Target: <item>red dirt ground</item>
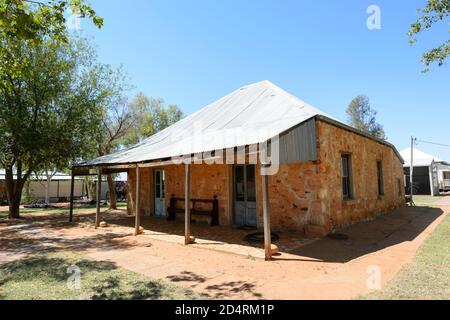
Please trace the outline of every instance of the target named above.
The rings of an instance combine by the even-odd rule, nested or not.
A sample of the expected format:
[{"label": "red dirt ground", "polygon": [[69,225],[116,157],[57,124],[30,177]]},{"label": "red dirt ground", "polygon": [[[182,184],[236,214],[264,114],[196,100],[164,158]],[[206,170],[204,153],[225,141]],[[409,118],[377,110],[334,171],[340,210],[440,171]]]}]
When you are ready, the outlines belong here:
[{"label": "red dirt ground", "polygon": [[211,298],[256,299],[348,299],[371,292],[367,285],[370,266],[377,266],[381,272],[381,285],[387,283],[405,263],[410,262],[423,242],[450,210],[450,201],[444,201],[439,208],[423,207],[410,207],[399,209],[370,221],[356,224],[340,231],[348,235],[350,239],[342,241],[327,238],[303,245],[287,253],[283,253],[270,262],[243,256],[200,247],[187,246],[144,236],[132,237],[133,229],[128,226],[130,217],[108,220],[111,227],[96,230],[92,226],[92,215],[79,214],[78,223],[70,224],[61,217],[45,217],[29,218],[18,221],[0,220],[0,264],[32,254],[38,250],[70,250],[80,252],[95,260],[109,260],[124,268],[147,275],[153,278],[162,279],[191,288],[196,291],[208,294]]}]

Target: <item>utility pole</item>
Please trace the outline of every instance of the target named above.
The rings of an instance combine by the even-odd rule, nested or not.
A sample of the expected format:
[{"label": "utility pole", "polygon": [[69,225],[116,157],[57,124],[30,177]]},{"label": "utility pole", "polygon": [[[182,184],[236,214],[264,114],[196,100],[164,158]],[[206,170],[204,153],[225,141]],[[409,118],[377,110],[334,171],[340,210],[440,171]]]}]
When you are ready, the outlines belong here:
[{"label": "utility pole", "polygon": [[413,159],[414,151],[413,153],[414,145],[414,144],[416,140],[417,139],[412,136],[411,137],[411,149],[410,168],[410,200],[412,205],[414,203],[413,198]]}]

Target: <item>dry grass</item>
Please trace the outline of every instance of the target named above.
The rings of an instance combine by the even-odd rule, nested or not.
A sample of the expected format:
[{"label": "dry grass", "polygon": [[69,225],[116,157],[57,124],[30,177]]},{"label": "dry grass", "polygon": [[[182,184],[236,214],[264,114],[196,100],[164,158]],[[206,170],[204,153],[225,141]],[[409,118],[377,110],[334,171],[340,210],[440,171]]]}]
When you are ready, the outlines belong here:
[{"label": "dry grass", "polygon": [[[197,299],[201,296],[188,289],[176,286],[167,282],[154,280],[139,274],[117,267],[113,262],[88,260],[82,256],[67,252],[60,252],[56,253],[43,253],[16,261],[0,265],[0,299],[13,300],[42,300],[104,299],[135,300],[148,299],[152,300],[157,299]],[[67,284],[69,277],[74,273],[68,273],[68,268],[73,265],[77,266],[81,272],[79,289],[71,289]]]},{"label": "dry grass", "polygon": [[362,298],[367,299],[450,299],[450,216],[447,216],[443,221],[436,229],[419,250],[417,256],[413,262],[405,266],[383,290],[364,297]]}]

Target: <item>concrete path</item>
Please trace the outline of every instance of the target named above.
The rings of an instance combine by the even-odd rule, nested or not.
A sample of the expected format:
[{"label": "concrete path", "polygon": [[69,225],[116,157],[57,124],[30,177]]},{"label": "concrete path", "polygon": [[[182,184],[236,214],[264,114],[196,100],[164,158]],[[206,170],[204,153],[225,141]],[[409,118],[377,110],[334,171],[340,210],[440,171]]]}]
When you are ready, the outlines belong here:
[{"label": "concrete path", "polygon": [[450,196],[444,196],[446,197],[442,197],[437,201],[433,203],[433,206],[442,207],[450,207]]},{"label": "concrete path", "polygon": [[377,287],[377,278],[382,286],[387,283],[403,265],[413,259],[418,248],[444,217],[450,208],[409,207],[400,209],[379,217],[373,221],[356,224],[341,231],[348,236],[348,240],[341,241],[327,238],[301,246],[292,251],[284,252],[272,262],[266,262],[260,259],[199,247],[189,246],[145,236],[133,237],[131,228],[120,225],[112,225],[108,228],[95,230],[89,221],[84,221],[82,217],[79,224],[72,225],[59,221],[48,220],[16,225],[0,225],[0,268],[2,263],[21,258],[38,250],[55,249],[78,251],[96,260],[106,260],[114,262],[118,266],[159,279],[164,279],[206,294],[212,298],[257,299],[349,299],[361,294],[365,294]]}]

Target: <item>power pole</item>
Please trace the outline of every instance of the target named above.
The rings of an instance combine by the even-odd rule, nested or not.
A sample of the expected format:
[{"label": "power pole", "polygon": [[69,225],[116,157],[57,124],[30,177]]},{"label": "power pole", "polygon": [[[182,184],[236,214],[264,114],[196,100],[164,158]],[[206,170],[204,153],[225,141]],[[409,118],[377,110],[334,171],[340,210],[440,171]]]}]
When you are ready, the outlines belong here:
[{"label": "power pole", "polygon": [[416,140],[417,139],[412,136],[411,137],[411,149],[410,168],[410,200],[412,205],[414,203],[413,198],[413,159],[414,151],[413,153],[414,145],[414,144]]}]

